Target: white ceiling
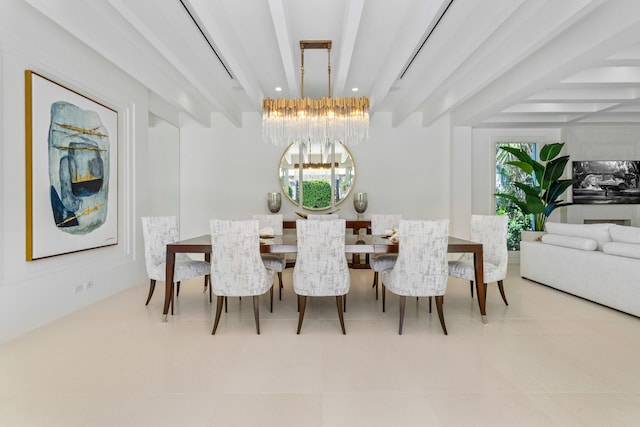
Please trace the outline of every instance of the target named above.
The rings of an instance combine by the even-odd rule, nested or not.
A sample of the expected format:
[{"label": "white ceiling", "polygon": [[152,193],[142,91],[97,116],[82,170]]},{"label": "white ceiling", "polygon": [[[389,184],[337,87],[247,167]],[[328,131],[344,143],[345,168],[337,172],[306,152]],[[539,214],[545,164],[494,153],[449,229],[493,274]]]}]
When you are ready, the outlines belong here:
[{"label": "white ceiling", "polygon": [[[244,111],[260,111],[263,97],[300,97],[300,40],[331,40],[331,81],[332,97],[370,96],[373,112],[391,112],[393,125],[400,125],[411,113],[421,112],[425,126],[444,114],[451,114],[453,125],[485,127],[510,126],[526,127],[590,123],[640,123],[640,1],[634,0],[172,0],[95,0],[91,2],[60,0],[25,0],[149,87],[152,93],[205,123],[212,112],[221,112],[239,126]],[[327,51],[308,49],[305,53],[305,96],[321,97],[327,95]]]}]

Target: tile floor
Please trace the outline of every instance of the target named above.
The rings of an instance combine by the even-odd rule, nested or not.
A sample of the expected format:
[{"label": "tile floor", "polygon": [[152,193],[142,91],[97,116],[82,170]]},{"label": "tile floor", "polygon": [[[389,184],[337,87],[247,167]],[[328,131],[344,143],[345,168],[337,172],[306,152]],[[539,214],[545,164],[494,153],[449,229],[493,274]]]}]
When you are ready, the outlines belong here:
[{"label": "tile floor", "polygon": [[445,317],[450,335],[444,337],[436,313],[428,314],[425,299],[408,303],[403,336],[397,335],[398,298],[389,295],[387,312],[383,314],[371,288],[372,271],[353,271],[346,317],[347,336],[340,335],[334,299],[311,299],[308,305],[301,336],[296,335],[297,317],[295,300],[291,288],[291,270],[286,270],[283,301],[274,301],[274,312],[269,314],[267,297],[261,300],[261,335],[255,335],[251,300],[232,300],[215,336],[211,336],[214,308],[203,294],[201,281],[184,282],[174,316],[166,323],[161,322],[162,291],[157,290],[148,308],[144,306],[147,283],[117,295],[0,346],[0,426],[366,426],[639,426],[640,418],[640,320],[520,278],[515,265],[505,283],[510,306],[505,307],[494,284],[490,285],[487,306],[489,324],[482,324],[475,299],[470,299],[468,283],[451,278],[445,301]]}]

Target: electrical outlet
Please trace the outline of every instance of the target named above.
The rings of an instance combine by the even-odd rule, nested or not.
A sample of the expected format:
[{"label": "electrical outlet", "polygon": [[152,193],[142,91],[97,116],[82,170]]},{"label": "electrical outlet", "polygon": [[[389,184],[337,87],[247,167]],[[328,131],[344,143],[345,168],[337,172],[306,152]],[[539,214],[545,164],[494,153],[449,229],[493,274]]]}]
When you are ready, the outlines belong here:
[{"label": "electrical outlet", "polygon": [[81,292],[85,290],[85,284],[79,284],[74,286],[74,293],[76,294]]}]

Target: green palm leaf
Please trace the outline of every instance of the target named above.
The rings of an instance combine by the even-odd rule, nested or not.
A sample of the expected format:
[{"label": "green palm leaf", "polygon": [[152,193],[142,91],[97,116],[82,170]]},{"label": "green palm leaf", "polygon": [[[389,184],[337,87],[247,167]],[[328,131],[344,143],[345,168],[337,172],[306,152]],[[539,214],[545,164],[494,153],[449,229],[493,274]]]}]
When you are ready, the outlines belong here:
[{"label": "green palm leaf", "polygon": [[517,206],[524,215],[534,215],[534,230],[543,230],[547,219],[552,212],[559,207],[571,205],[558,200],[573,183],[573,179],[561,179],[569,159],[568,155],[558,157],[564,147],[564,143],[545,144],[540,151],[540,158],[543,163],[533,160],[529,152],[517,146],[499,146],[501,150],[514,156],[517,160],[503,162],[520,169],[526,174],[527,179],[513,182],[513,186],[519,189],[524,197],[520,198],[512,194],[502,193],[497,193],[496,197],[502,198]]}]

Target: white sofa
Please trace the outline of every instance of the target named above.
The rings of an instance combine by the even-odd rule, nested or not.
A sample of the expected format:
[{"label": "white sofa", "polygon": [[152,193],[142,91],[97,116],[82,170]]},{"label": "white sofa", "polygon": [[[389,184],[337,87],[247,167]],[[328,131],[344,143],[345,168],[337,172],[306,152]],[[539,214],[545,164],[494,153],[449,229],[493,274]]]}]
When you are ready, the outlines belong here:
[{"label": "white sofa", "polygon": [[640,228],[610,224],[568,224],[547,222],[546,232],[539,241],[522,241],[520,253],[520,273],[522,277],[624,312],[640,317]]}]

